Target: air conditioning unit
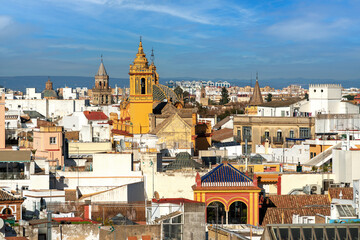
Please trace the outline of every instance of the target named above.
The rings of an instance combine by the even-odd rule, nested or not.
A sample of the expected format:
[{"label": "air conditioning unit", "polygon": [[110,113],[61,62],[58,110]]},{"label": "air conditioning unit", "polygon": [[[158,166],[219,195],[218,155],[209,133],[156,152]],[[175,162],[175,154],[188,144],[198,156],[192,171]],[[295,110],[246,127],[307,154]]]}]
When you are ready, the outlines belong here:
[{"label": "air conditioning unit", "polygon": [[311,194],[315,194],[320,195],[321,193],[321,186],[316,184],[312,184],[310,185],[311,193]]}]

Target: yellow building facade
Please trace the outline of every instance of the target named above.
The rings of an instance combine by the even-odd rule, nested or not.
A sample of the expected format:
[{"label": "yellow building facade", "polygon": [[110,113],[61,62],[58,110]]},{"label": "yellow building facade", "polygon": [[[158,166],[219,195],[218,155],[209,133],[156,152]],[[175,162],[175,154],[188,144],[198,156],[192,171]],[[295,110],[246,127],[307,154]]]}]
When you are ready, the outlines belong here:
[{"label": "yellow building facade", "polygon": [[234,135],[236,140],[244,146],[246,141],[248,146],[247,153],[255,152],[256,145],[265,144],[269,147],[276,148],[285,147],[295,143],[293,142],[287,142],[286,138],[299,139],[299,143],[305,139],[311,139],[315,134],[315,119],[308,117],[266,117],[258,116],[236,115],[234,118]]},{"label": "yellow building facade", "polygon": [[143,134],[149,132],[149,114],[152,113],[153,103],[153,85],[158,84],[158,76],[155,65],[153,63],[149,65],[145,54],[142,47],[142,43],[140,40],[138,51],[134,60],[133,64],[130,65],[130,69],[129,73],[130,77],[130,94],[128,112],[128,116],[124,117],[130,117],[131,128],[129,130],[130,133],[135,134]]}]

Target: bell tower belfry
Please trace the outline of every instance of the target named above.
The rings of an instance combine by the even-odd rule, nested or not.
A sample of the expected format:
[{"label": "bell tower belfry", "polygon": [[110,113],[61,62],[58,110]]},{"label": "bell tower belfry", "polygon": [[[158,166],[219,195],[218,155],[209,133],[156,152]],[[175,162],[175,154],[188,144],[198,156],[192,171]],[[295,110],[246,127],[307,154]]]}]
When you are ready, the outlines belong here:
[{"label": "bell tower belfry", "polygon": [[92,91],[93,92],[92,99],[92,104],[95,105],[108,105],[112,103],[112,100],[111,89],[109,85],[109,77],[104,66],[102,56],[101,57],[101,62],[98,70],[95,76],[95,85]]},{"label": "bell tower belfry", "polygon": [[156,71],[156,68],[153,62],[149,65],[149,64],[143,49],[141,37],[137,53],[132,65],[130,63],[129,77],[130,75],[130,95],[129,99],[130,105],[129,112],[131,125],[130,132],[134,134],[144,134],[149,132],[149,114],[152,113],[153,101],[153,85],[158,84],[158,75]]}]

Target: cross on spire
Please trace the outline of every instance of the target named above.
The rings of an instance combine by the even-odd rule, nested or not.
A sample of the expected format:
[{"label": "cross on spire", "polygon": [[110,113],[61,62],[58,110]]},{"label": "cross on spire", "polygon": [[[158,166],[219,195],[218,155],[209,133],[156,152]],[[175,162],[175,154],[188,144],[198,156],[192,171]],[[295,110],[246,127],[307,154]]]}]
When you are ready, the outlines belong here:
[{"label": "cross on spire", "polygon": [[101,62],[103,62],[103,54],[101,54]]}]

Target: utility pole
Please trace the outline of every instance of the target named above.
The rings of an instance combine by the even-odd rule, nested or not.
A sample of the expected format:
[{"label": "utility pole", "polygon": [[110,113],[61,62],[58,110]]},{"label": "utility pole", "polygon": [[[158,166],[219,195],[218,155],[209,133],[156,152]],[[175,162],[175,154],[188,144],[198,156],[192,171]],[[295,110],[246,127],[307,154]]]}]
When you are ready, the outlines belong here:
[{"label": "utility pole", "polygon": [[48,211],[47,216],[47,240],[52,240],[52,212],[50,211]]}]

